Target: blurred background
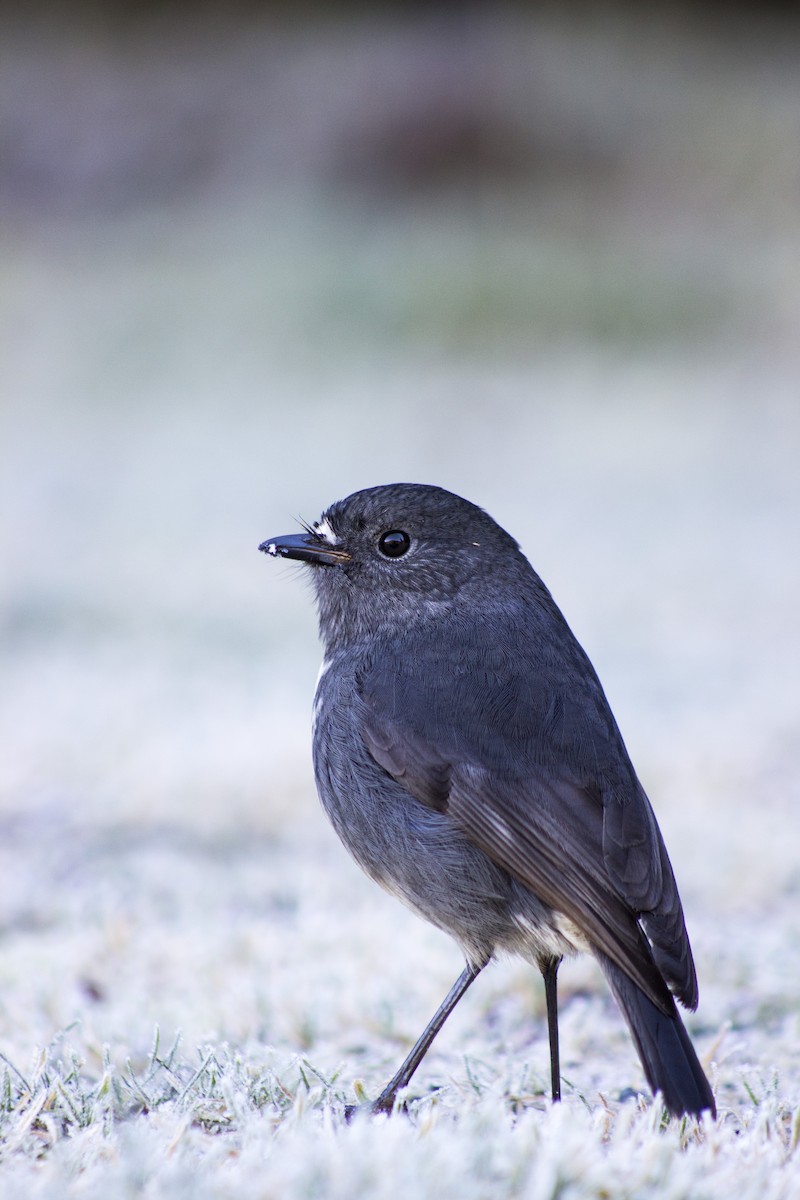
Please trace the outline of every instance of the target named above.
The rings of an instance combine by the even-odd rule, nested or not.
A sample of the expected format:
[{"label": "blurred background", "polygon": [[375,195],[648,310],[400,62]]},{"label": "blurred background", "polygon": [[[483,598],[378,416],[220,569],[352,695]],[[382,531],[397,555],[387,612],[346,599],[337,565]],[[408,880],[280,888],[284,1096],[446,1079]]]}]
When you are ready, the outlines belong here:
[{"label": "blurred background", "polygon": [[781,7],[617,4],[194,5],[150,3],[4,6],[0,20],[0,809],[4,831],[0,923],[8,930],[52,918],[46,881],[81,878],[90,837],[202,837],[218,848],[254,838],[314,838],[339,863],[312,792],[309,711],[319,654],[311,595],[297,571],[259,556],[256,547],[360,486],[402,480],[440,483],[481,504],[519,539],[595,662],[662,825],[690,911],[735,922],[742,911],[796,911],[798,793],[800,553],[800,27]]}]

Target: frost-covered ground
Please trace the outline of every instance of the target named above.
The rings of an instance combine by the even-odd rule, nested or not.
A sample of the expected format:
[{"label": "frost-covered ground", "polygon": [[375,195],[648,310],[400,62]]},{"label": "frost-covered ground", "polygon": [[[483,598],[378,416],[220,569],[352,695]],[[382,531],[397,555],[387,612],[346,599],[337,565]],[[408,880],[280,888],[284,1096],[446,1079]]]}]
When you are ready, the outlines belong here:
[{"label": "frost-covered ground", "polygon": [[[532,26],[544,92],[604,149],[584,206],[570,168],[543,188],[516,181],[501,219],[459,208],[451,193],[421,189],[393,199],[323,180],[307,108],[303,165],[271,187],[209,185],[195,194],[114,211],[13,210],[5,224],[0,262],[3,396],[0,406],[0,829],[0,1196],[73,1197],[636,1196],[777,1200],[800,1195],[800,795],[800,553],[800,353],[796,155],[800,78],[790,55],[631,39]],[[595,662],[660,819],[681,886],[700,977],[701,1007],[686,1019],[718,1094],[717,1124],[660,1127],[631,1044],[597,970],[586,960],[562,968],[563,1105],[550,1109],[542,986],[531,969],[504,961],[483,973],[414,1078],[411,1115],[344,1126],[342,1105],[382,1087],[461,968],[457,949],[360,877],[318,812],[309,763],[309,707],[318,658],[312,600],[295,569],[258,556],[256,545],[357,487],[400,479],[439,482],[481,503],[522,542]],[[265,41],[280,88],[325,78],[346,126],[348,62],[418,62],[413,35],[368,27],[320,44],[311,36]],[[244,37],[207,50],[219,102],[257,84],[229,66],[261,43]],[[103,56],[96,44],[79,59],[89,79]],[[519,47],[518,33],[499,24],[495,46]],[[69,196],[83,196],[76,166]]]}]

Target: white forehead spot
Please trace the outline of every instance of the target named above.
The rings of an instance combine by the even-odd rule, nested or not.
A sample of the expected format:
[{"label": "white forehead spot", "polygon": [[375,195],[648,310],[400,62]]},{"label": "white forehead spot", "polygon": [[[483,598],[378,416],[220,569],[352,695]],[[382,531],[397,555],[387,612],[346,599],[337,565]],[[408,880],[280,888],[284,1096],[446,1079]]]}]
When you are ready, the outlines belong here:
[{"label": "white forehead spot", "polygon": [[337,545],[339,540],[328,520],[325,518],[314,523],[314,530],[317,536],[332,545]]},{"label": "white forehead spot", "polygon": [[266,549],[266,553],[271,556],[277,556],[278,553],[276,545],[273,541],[267,545]]}]

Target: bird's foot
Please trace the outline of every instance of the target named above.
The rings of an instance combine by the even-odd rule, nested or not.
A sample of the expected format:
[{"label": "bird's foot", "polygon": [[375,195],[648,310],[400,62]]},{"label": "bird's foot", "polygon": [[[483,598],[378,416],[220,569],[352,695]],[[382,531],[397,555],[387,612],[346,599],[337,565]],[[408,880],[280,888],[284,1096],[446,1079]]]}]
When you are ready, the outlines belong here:
[{"label": "bird's foot", "polygon": [[396,1103],[396,1093],[387,1095],[383,1094],[374,1101],[363,1101],[356,1104],[346,1105],[344,1109],[344,1115],[346,1123],[350,1123],[358,1116],[372,1116],[383,1115],[390,1116],[396,1112],[406,1113],[408,1109],[406,1100]]}]

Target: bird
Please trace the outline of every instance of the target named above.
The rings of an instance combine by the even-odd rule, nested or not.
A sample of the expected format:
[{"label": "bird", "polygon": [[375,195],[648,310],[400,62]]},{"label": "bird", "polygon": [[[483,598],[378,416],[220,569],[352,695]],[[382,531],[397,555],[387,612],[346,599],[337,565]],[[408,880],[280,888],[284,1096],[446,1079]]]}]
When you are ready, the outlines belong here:
[{"label": "bird", "polygon": [[304,564],[313,583],[324,655],[313,706],[313,763],[318,796],[339,838],[368,876],[455,940],[467,960],[464,969],[402,1065],[367,1109],[391,1114],[439,1030],[480,972],[500,952],[519,956],[540,970],[545,988],[552,1101],[561,1100],[557,976],[563,958],[582,952],[593,954],[626,1021],[650,1087],[672,1116],[716,1114],[714,1096],[675,1003],[694,1011],[698,1001],[697,977],[676,880],[653,809],[639,780],[597,675],[548,590],[513,538],[479,506],[437,485],[402,483],[364,488],[333,504],[301,532],[266,539],[258,548],[267,555]]}]

